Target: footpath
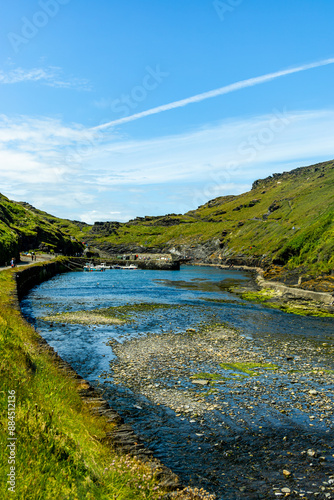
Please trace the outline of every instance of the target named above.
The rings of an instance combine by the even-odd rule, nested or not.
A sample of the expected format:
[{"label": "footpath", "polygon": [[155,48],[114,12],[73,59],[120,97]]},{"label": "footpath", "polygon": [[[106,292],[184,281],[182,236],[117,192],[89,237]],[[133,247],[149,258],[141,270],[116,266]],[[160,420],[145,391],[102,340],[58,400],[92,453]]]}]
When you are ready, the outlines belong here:
[{"label": "footpath", "polygon": [[[25,256],[21,258],[20,262],[17,263],[15,267],[21,267],[26,266],[30,264],[32,264],[51,261],[51,260],[55,257],[47,254],[43,254],[39,255],[36,255],[36,259],[32,260],[31,257]],[[0,271],[11,269],[11,268],[10,264],[9,266],[0,266]]]}]

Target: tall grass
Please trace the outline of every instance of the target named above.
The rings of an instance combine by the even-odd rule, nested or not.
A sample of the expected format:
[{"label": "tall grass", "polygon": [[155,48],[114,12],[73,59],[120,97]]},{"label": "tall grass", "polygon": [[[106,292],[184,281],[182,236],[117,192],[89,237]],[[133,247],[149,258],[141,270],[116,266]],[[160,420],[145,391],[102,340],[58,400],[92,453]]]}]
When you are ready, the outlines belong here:
[{"label": "tall grass", "polygon": [[[48,351],[41,348],[38,342],[39,335],[23,318],[14,305],[15,283],[12,270],[0,272],[0,445],[1,449],[0,472],[0,499],[14,498],[18,500],[160,500],[167,494],[158,481],[160,470],[131,457],[114,451],[108,443],[107,434],[115,427],[105,419],[92,415],[78,393],[78,384],[55,364]],[[178,500],[214,500],[215,496],[205,491],[189,488],[171,493],[169,497]],[[15,466],[8,463],[10,450],[7,446],[14,415],[8,413],[8,396],[15,393]],[[11,467],[15,467],[15,492],[9,491],[8,475]]]},{"label": "tall grass", "polygon": [[[19,312],[12,307],[12,296],[15,285],[11,271],[0,272],[0,347],[1,351],[0,372],[0,429],[1,451],[0,474],[0,497],[26,500],[73,499],[158,499],[163,493],[151,469],[135,459],[118,455],[103,442],[107,432],[111,430],[110,425],[103,418],[91,416],[79,395],[76,383],[62,372],[52,361],[47,353],[39,348],[37,341],[37,333],[24,321]],[[15,493],[8,491],[7,475],[9,471],[8,456],[9,458],[7,407],[9,391],[15,391],[16,402],[15,417],[16,422]]]}]

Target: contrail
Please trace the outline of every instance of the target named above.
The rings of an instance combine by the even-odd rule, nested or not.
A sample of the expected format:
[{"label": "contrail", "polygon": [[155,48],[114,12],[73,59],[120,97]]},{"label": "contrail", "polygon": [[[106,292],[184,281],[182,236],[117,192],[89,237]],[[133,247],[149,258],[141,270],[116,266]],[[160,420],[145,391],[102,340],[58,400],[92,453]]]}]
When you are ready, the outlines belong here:
[{"label": "contrail", "polygon": [[226,94],[245,88],[254,86],[260,84],[291,74],[334,63],[334,57],[316,62],[303,65],[288,69],[283,70],[244,80],[213,90],[209,91],[176,101],[149,109],[145,111],[122,118],[114,120],[98,126],[91,128],[91,130],[101,130],[113,126],[137,120],[141,118],[173,109],[186,106],[189,104],[198,102],[221,95]]}]

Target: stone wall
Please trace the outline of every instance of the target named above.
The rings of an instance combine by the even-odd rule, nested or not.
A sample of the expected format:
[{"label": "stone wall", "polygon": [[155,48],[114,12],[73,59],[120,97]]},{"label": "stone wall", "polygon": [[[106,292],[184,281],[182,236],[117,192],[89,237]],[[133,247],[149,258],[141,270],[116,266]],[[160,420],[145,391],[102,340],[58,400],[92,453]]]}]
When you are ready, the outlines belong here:
[{"label": "stone wall", "polygon": [[61,259],[63,260],[54,261],[32,265],[28,267],[19,269],[16,274],[17,294],[19,300],[32,288],[37,285],[51,278],[56,275],[70,270],[66,265],[66,259]]}]

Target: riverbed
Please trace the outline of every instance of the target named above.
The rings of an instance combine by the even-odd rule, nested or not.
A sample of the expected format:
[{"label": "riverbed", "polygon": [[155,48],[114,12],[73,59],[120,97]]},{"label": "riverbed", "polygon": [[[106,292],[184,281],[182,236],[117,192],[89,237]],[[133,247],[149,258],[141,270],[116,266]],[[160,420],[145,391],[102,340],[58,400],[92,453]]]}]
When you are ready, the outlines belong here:
[{"label": "riverbed", "polygon": [[[299,498],[333,498],[334,432],[333,426],[334,352],[334,323],[332,318],[301,317],[247,302],[227,290],[232,286],[252,287],[252,275],[242,272],[205,267],[184,266],[178,271],[111,270],[100,273],[70,273],[56,277],[34,288],[22,302],[22,311],[52,347],[82,376],[105,390],[105,396],[160,460],[178,474],[183,484],[203,487],[222,500],[242,499]],[[126,310],[122,324],[71,324],[64,321],[50,321],[48,317],[67,312],[92,311],[115,307],[115,314]]]}]

